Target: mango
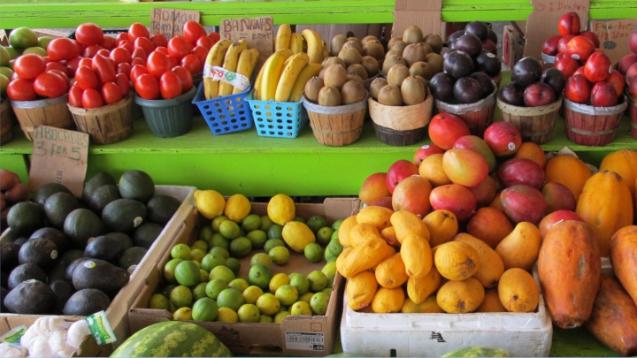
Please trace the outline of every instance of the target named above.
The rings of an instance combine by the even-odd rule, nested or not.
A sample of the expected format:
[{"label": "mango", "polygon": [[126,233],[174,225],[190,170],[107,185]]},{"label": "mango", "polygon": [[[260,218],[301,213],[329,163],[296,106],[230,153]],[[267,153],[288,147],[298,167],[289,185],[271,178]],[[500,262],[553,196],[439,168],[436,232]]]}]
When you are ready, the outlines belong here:
[{"label": "mango", "polygon": [[485,290],[485,295],[484,299],[482,303],[479,307],[477,311],[480,312],[505,312],[507,311],[500,301],[500,300],[497,288],[494,288]]},{"label": "mango", "polygon": [[442,285],[438,291],[436,297],[438,305],[447,313],[468,313],[477,310],[483,301],[485,293],[483,287],[477,279],[473,278],[460,281],[449,281]]},{"label": "mango", "polygon": [[407,282],[407,294],[410,299],[417,304],[424,302],[429,297],[441,286],[442,279],[439,273],[434,266],[426,275],[410,277]]},{"label": "mango", "polygon": [[360,310],[370,305],[376,293],[378,286],[376,279],[373,273],[369,271],[364,271],[347,280],[345,291],[345,295],[347,299],[348,306],[353,310]]},{"label": "mango", "polygon": [[396,236],[395,229],[391,226],[389,226],[381,230],[381,235],[386,242],[390,245],[394,246],[399,245],[399,242]]},{"label": "mango", "polygon": [[426,275],[431,270],[433,263],[432,252],[428,241],[422,237],[412,234],[405,237],[401,244],[400,253],[405,269],[406,273],[409,277]]},{"label": "mango", "polygon": [[445,210],[434,210],[422,219],[425,224],[430,234],[430,240],[431,246],[436,246],[446,242],[451,241],[458,231],[458,221],[455,215],[451,211]]},{"label": "mango", "polygon": [[540,291],[537,284],[529,272],[519,268],[512,268],[505,271],[502,275],[498,284],[498,295],[503,306],[510,312],[534,312],[539,304]]},{"label": "mango", "polygon": [[338,233],[338,239],[342,246],[352,246],[350,238],[350,232],[357,223],[356,216],[350,216],[344,219],[339,228]]},{"label": "mango", "polygon": [[375,276],[377,281],[382,287],[389,288],[396,288],[402,286],[409,278],[405,270],[405,266],[401,257],[401,254],[398,253],[384,260],[375,267]]},{"label": "mango", "polygon": [[390,246],[381,238],[378,238],[354,247],[345,247],[343,251],[336,260],[336,268],[341,275],[349,279],[361,272],[374,268],[381,262],[395,253],[395,250]]},{"label": "mango", "polygon": [[402,240],[406,237],[411,234],[422,237],[429,240],[430,236],[429,232],[424,222],[423,222],[414,214],[406,210],[400,210],[391,215],[390,221],[395,231],[398,241],[402,243]]},{"label": "mango", "polygon": [[479,268],[480,260],[478,253],[472,246],[464,242],[458,241],[451,241],[436,247],[434,258],[435,266],[441,275],[447,279],[460,281],[468,279],[478,272]]},{"label": "mango", "polygon": [[362,223],[371,225],[375,227],[379,230],[381,230],[389,225],[389,221],[393,211],[385,207],[377,206],[369,206],[362,208],[356,216],[357,223]]},{"label": "mango", "polygon": [[504,271],[504,263],[498,254],[488,245],[485,242],[465,233],[460,233],[455,238],[456,241],[465,242],[474,248],[478,254],[479,260],[479,268],[474,277],[478,279],[485,288],[495,287]]},{"label": "mango", "polygon": [[350,242],[351,246],[357,246],[362,245],[369,241],[382,239],[379,231],[376,227],[369,224],[362,223],[358,223],[350,230],[349,234]]},{"label": "mango", "polygon": [[496,251],[502,259],[506,268],[520,267],[526,270],[530,270],[537,259],[542,243],[542,238],[539,230],[534,224],[527,222],[520,222],[515,226],[514,230],[501,241],[496,247]]},{"label": "mango", "polygon": [[448,178],[443,169],[442,162],[443,154],[433,154],[423,159],[419,166],[419,175],[427,179],[434,187],[451,183],[451,180]]},{"label": "mango", "polygon": [[376,293],[371,306],[373,312],[378,313],[391,313],[400,312],[402,308],[405,299],[404,290],[401,288],[393,288],[393,289],[381,287]]},{"label": "mango", "polygon": [[495,248],[502,239],[503,239],[513,231],[513,225],[502,211],[496,209],[491,207],[483,207],[478,210],[469,221],[467,224],[467,232],[472,235],[486,242],[490,247]]},{"label": "mango", "polygon": [[431,209],[429,198],[432,188],[428,180],[423,177],[417,175],[413,175],[400,181],[394,190],[392,196],[392,206],[395,211],[406,210],[420,216],[426,215]]},{"label": "mango", "polygon": [[614,273],[637,306],[637,226],[625,226],[616,232],[610,241],[610,256],[613,266]]}]

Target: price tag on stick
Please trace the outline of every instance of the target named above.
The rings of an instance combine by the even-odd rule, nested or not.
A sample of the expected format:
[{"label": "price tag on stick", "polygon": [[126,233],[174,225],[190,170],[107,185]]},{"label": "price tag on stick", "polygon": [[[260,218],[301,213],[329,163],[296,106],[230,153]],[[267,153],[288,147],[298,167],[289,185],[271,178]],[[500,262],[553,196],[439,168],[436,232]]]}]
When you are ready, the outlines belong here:
[{"label": "price tag on stick", "polygon": [[89,138],[88,134],[80,132],[46,126],[38,126],[33,133],[33,143],[29,177],[29,187],[32,191],[45,184],[54,182],[65,185],[75,196],[81,196],[87,169]]}]

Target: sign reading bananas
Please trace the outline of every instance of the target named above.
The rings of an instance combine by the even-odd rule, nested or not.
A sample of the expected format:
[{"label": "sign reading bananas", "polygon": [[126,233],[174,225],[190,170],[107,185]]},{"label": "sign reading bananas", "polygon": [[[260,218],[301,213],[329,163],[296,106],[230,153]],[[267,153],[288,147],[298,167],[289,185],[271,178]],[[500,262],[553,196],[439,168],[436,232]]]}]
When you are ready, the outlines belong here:
[{"label": "sign reading bananas", "polygon": [[259,50],[260,56],[258,63],[262,63],[273,53],[273,22],[272,17],[268,16],[262,17],[228,19],[222,20],[220,24],[220,33],[221,39],[226,39],[234,43],[244,39],[250,48],[254,48]]}]

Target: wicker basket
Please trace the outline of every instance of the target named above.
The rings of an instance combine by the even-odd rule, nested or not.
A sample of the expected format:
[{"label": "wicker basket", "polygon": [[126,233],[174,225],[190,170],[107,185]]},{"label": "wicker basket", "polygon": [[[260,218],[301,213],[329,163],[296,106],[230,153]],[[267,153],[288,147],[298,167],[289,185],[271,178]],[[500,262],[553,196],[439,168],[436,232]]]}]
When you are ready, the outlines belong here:
[{"label": "wicker basket", "polygon": [[36,127],[42,125],[68,129],[73,128],[73,121],[67,105],[67,99],[68,95],[58,97],[54,98],[30,101],[12,101],[11,105],[21,128],[28,140],[32,140],[32,134]]},{"label": "wicker basket", "polygon": [[5,101],[0,102],[0,145],[3,145],[8,142],[13,138],[13,119],[11,113],[9,102],[5,100]]},{"label": "wicker basket", "polygon": [[481,136],[485,130],[491,123],[492,121],[496,103],[496,95],[497,87],[494,81],[494,90],[490,95],[483,99],[474,103],[464,104],[450,104],[436,99],[436,106],[439,111],[454,114],[460,116],[465,122],[469,128],[472,134]]},{"label": "wicker basket", "polygon": [[637,138],[637,101],[633,98],[631,96],[630,101],[630,108],[629,112],[631,121],[631,135],[635,138]]},{"label": "wicker basket", "polygon": [[68,106],[78,130],[89,134],[94,144],[108,144],[120,141],[129,137],[132,132],[132,97],[129,97],[114,104],[92,109],[87,109],[74,107],[69,104]]},{"label": "wicker basket", "polygon": [[433,98],[430,94],[424,102],[418,104],[407,106],[389,106],[381,104],[371,98],[368,99],[369,111],[371,117],[374,124],[376,135],[380,140],[389,145],[398,146],[412,145],[424,139],[426,132],[424,129],[431,119],[433,103]]},{"label": "wicker basket", "polygon": [[520,129],[521,137],[526,141],[532,141],[538,144],[542,144],[550,140],[558,117],[560,108],[562,104],[562,98],[548,105],[533,107],[522,107],[510,105],[498,99],[497,104],[501,111],[503,120],[511,123]]},{"label": "wicker basket", "polygon": [[568,139],[577,144],[592,146],[603,146],[613,141],[624,113],[627,107],[627,100],[624,96],[622,104],[611,107],[595,107],[588,105],[580,104],[564,99],[564,112],[566,123],[566,132]]},{"label": "wicker basket", "polygon": [[367,108],[367,99],[352,104],[333,107],[322,106],[312,103],[304,98],[303,103],[309,117],[310,123],[314,136],[319,143],[330,146],[345,146],[354,143],[359,139],[362,132],[365,117]]}]

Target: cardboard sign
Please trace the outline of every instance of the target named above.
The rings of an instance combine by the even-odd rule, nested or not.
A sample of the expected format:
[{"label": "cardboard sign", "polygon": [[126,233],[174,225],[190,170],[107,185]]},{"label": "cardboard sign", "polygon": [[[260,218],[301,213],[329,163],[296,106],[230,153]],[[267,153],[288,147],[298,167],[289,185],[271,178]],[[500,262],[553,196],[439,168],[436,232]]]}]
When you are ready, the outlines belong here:
[{"label": "cardboard sign", "polygon": [[402,36],[403,30],[411,25],[415,25],[419,27],[424,35],[431,34],[443,34],[443,24],[441,16],[442,0],[396,0],[395,4],[394,21],[392,32],[392,36]]},{"label": "cardboard sign", "polygon": [[169,38],[182,33],[183,26],[187,21],[192,20],[199,22],[200,20],[200,13],[197,11],[183,10],[163,8],[156,8],[152,10],[152,33],[160,33]]},{"label": "cardboard sign", "polygon": [[42,185],[52,182],[63,184],[76,196],[81,196],[84,180],[86,175],[89,140],[89,135],[85,133],[46,126],[38,126],[33,133],[33,143],[29,177],[29,188],[33,191]]},{"label": "cardboard sign", "polygon": [[220,33],[221,39],[227,39],[233,42],[233,43],[243,39],[247,41],[249,47],[259,49],[260,57],[258,63],[263,63],[273,52],[273,22],[272,17],[268,16],[262,17],[225,19],[220,22]]},{"label": "cardboard sign", "polygon": [[612,63],[616,63],[625,55],[630,53],[629,46],[629,42],[630,34],[637,29],[637,20],[610,20],[606,21],[598,20],[593,20],[591,23],[591,29],[598,37],[600,41],[600,47],[609,57]]},{"label": "cardboard sign", "polygon": [[558,34],[557,29],[557,24],[559,19],[565,12],[574,11],[579,15],[583,32],[585,26],[588,22],[588,13],[590,0],[531,0],[534,10],[527,20],[525,33],[526,37],[526,43],[524,51],[524,56],[532,56],[540,58],[543,43],[549,37]]}]

